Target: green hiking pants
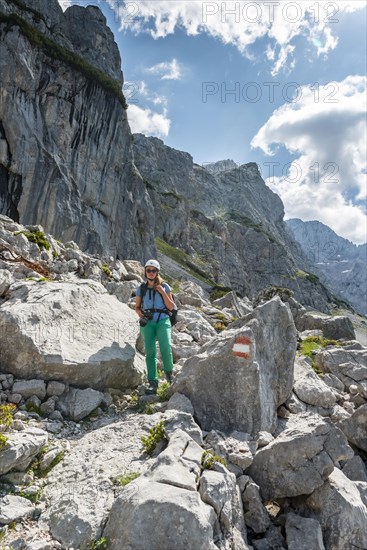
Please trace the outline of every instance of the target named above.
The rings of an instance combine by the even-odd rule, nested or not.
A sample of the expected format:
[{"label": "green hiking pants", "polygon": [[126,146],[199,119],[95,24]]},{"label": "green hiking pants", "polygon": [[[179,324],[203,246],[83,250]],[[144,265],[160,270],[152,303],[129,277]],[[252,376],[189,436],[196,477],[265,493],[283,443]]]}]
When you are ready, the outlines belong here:
[{"label": "green hiking pants", "polygon": [[157,323],[149,320],[145,327],[139,328],[144,339],[146,355],[146,361],[148,380],[150,381],[154,380],[158,381],[157,367],[156,362],[156,340],[158,340],[163,363],[163,368],[165,372],[172,372],[173,368],[173,360],[171,346],[171,324],[169,318],[163,318]]}]

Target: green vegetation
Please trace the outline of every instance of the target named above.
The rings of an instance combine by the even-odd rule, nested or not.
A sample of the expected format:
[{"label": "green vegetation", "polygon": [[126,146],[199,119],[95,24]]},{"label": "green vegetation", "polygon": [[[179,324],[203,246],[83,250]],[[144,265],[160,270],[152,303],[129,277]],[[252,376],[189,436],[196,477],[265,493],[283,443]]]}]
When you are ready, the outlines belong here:
[{"label": "green vegetation", "polygon": [[232,290],[230,287],[226,287],[218,285],[214,285],[211,291],[210,292],[210,300],[213,301],[222,297]]},{"label": "green vegetation", "polygon": [[16,5],[18,7],[22,10],[31,13],[36,21],[38,21],[38,22],[42,20],[47,26],[47,22],[45,18],[42,13],[28,6],[19,0],[6,0],[9,4],[9,2]]},{"label": "green vegetation", "polygon": [[150,415],[155,413],[156,412],[155,405],[152,403],[148,403],[150,402],[146,403],[144,410],[144,414]]},{"label": "green vegetation", "polygon": [[101,270],[109,277],[113,276],[112,275],[112,272],[109,267],[108,264],[104,264],[101,266]]},{"label": "green vegetation", "polygon": [[271,285],[261,292],[258,295],[253,302],[253,306],[256,307],[262,302],[270,301],[274,296],[279,296],[282,301],[286,302],[288,298],[292,296],[293,292],[288,288]]},{"label": "green vegetation", "polygon": [[263,228],[261,223],[256,223],[250,218],[241,214],[236,211],[232,210],[227,212],[220,216],[222,219],[232,221],[241,225],[251,228],[260,233],[263,233],[271,242],[275,243],[277,242],[271,234]]},{"label": "green vegetation", "polygon": [[36,493],[32,494],[29,494],[23,491],[21,491],[18,493],[17,494],[22,497],[27,499],[33,503],[35,503],[34,504],[38,502],[40,498],[42,493],[42,489],[39,489]]},{"label": "green vegetation", "polygon": [[319,277],[314,274],[310,273],[307,273],[306,277],[311,283],[316,284],[319,282]]},{"label": "green vegetation", "polygon": [[[0,405],[0,428],[5,429],[10,427],[13,421],[13,415],[17,407],[13,404]],[[0,450],[6,446],[8,441],[7,437],[0,432]]]},{"label": "green vegetation", "polygon": [[200,280],[210,285],[215,284],[210,279],[208,274],[206,273],[193,263],[189,255],[182,250],[167,243],[160,238],[156,238],[155,241],[156,246],[159,251],[174,260],[187,270],[186,271]]},{"label": "green vegetation", "polygon": [[15,13],[7,14],[0,14],[0,23],[6,23],[8,27],[4,30],[7,31],[13,26],[18,26],[20,30],[28,39],[33,45],[41,49],[45,55],[53,59],[63,62],[81,73],[89,80],[99,85],[108,93],[112,94],[117,98],[124,109],[128,108],[122,89],[120,82],[108,76],[102,71],[98,69],[88,62],[82,57],[56,43]]},{"label": "green vegetation", "polygon": [[159,423],[151,428],[148,436],[141,436],[141,440],[143,444],[145,452],[149,455],[152,455],[158,443],[164,439],[165,439],[164,422],[160,421]]},{"label": "green vegetation", "polygon": [[14,232],[14,236],[18,235],[22,233],[24,234],[29,241],[34,243],[38,245],[41,250],[43,249],[43,248],[47,250],[51,249],[50,244],[45,235],[42,231],[32,230],[28,231],[22,231]]},{"label": "green vegetation", "polygon": [[89,543],[88,543],[86,547],[84,547],[84,545],[80,547],[80,550],[107,550],[108,540],[106,537],[102,537],[97,540]]},{"label": "green vegetation", "polygon": [[139,477],[141,473],[134,471],[130,472],[125,472],[123,475],[113,478],[112,481],[114,485],[122,486],[123,487],[127,485],[132,481]]},{"label": "green vegetation", "polygon": [[55,259],[59,257],[61,255],[54,250],[52,252],[53,259],[54,257]]},{"label": "green vegetation", "polygon": [[168,390],[170,386],[170,384],[166,381],[165,381],[159,385],[158,388],[157,393],[158,397],[161,402],[168,401],[169,399]]},{"label": "green vegetation", "polygon": [[179,195],[174,191],[170,191],[166,192],[162,192],[161,194],[164,196],[171,196],[177,200],[178,201],[184,200],[183,199],[183,197]]},{"label": "green vegetation", "polygon": [[42,412],[39,406],[38,406],[31,402],[27,402],[25,405],[27,412],[33,412],[39,415],[40,416],[42,416]]},{"label": "green vegetation", "polygon": [[326,339],[320,336],[308,336],[299,344],[298,348],[301,353],[302,354],[308,357],[312,360],[312,367],[317,374],[322,375],[324,374],[317,366],[316,364],[314,350],[321,349],[331,345],[335,346],[339,346],[343,345],[339,341],[330,339]]},{"label": "green vegetation", "polygon": [[201,462],[201,469],[203,470],[207,469],[209,470],[213,469],[214,463],[217,462],[222,464],[226,467],[226,461],[222,458],[210,451],[205,450],[202,455]]},{"label": "green vegetation", "polygon": [[226,329],[227,327],[227,325],[222,322],[217,322],[213,325],[215,329],[216,330],[220,332]]}]

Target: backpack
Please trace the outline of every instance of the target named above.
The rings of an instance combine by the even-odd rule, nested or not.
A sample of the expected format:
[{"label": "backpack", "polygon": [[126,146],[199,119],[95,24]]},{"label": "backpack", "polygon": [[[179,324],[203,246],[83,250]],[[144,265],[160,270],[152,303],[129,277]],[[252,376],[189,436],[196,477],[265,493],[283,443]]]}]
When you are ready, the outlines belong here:
[{"label": "backpack", "polygon": [[[156,310],[169,315],[171,326],[173,326],[177,323],[177,319],[178,309],[176,303],[175,303],[173,294],[172,293],[172,298],[174,302],[174,307],[171,311],[166,308],[160,309],[161,310]],[[148,289],[148,287],[146,283],[142,283],[140,287],[140,295],[142,306],[143,304],[143,300],[146,293]],[[153,292],[157,292],[154,289]]]}]

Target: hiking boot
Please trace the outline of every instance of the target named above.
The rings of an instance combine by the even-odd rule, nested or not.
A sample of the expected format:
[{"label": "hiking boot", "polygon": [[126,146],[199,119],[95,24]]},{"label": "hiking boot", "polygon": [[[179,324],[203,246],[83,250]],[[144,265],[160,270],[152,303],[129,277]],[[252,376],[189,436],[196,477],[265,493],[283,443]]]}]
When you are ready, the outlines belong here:
[{"label": "hiking boot", "polygon": [[165,376],[168,383],[171,384],[172,382],[173,372],[171,371],[169,372],[165,372]]},{"label": "hiking boot", "polygon": [[145,393],[146,395],[150,395],[157,394],[158,385],[158,381],[154,380],[150,380],[152,381],[149,381],[149,387],[145,389]]}]

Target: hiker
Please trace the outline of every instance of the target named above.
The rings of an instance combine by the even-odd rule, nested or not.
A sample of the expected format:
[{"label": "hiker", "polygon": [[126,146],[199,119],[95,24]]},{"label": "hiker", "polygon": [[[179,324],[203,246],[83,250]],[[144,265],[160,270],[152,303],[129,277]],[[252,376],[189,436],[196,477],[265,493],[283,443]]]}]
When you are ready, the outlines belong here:
[{"label": "hiker", "polygon": [[145,271],[146,283],[143,283],[136,291],[136,301],[135,310],[139,317],[140,329],[144,339],[146,354],[146,363],[149,386],[146,390],[146,394],[156,394],[158,386],[158,378],[156,360],[156,340],[158,340],[163,363],[163,368],[167,381],[171,383],[173,367],[173,360],[171,346],[171,325],[169,313],[166,310],[172,311],[175,305],[172,297],[171,288],[159,275],[160,265],[157,260],[151,259],[146,262],[145,267]]}]

